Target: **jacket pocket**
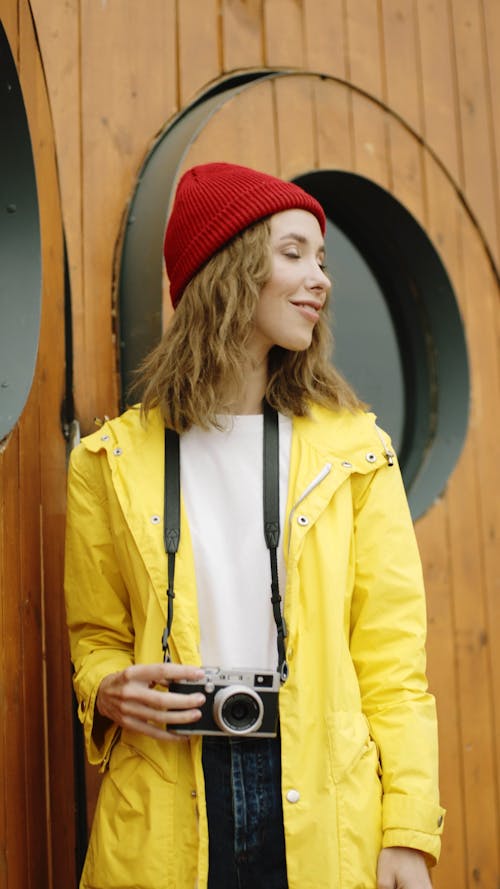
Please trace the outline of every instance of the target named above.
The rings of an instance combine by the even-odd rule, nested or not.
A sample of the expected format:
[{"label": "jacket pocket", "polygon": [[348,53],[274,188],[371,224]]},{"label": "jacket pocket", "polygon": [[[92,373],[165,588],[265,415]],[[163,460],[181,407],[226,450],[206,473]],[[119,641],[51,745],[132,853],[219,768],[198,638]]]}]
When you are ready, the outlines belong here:
[{"label": "jacket pocket", "polygon": [[374,741],[370,736],[368,721],[362,712],[338,711],[327,718],[327,725],[332,776],[335,784],[339,784],[364,756],[370,753],[374,753],[378,764],[378,752]]},{"label": "jacket pocket", "polygon": [[121,747],[127,748],[131,754],[135,754],[147,762],[158,774],[163,780],[173,783],[177,782],[178,770],[179,744],[167,741],[163,742],[138,733],[122,731],[121,738],[111,757],[111,771],[113,767],[113,761],[117,750]]},{"label": "jacket pocket", "polygon": [[114,748],[100,790],[81,885],[90,889],[150,889],[154,886],[163,889],[175,885],[175,866],[169,851],[175,845],[174,826],[174,815],[177,784],[166,779],[154,759],[138,746],[125,743],[122,738]]},{"label": "jacket pocket", "polygon": [[380,778],[380,767],[377,747],[370,734],[368,721],[363,713],[343,711],[332,714],[327,720],[331,773],[336,787],[337,809],[337,831],[342,889],[373,889],[376,885],[376,867],[382,840],[382,790]]}]

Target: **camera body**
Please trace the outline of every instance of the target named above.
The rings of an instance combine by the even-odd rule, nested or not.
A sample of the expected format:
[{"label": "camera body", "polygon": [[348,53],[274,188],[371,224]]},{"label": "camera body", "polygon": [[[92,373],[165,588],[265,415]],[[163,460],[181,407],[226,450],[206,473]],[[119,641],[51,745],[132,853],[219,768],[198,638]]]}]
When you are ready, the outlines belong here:
[{"label": "camera body", "polygon": [[201,691],[207,699],[201,709],[203,715],[197,722],[180,725],[169,725],[169,730],[181,734],[212,735],[224,735],[232,737],[250,737],[254,738],[275,737],[277,733],[278,709],[278,693],[280,686],[280,677],[279,672],[249,668],[241,669],[237,668],[225,669],[217,667],[204,667],[206,678],[203,682],[184,680],[169,685],[169,692],[188,694]]}]

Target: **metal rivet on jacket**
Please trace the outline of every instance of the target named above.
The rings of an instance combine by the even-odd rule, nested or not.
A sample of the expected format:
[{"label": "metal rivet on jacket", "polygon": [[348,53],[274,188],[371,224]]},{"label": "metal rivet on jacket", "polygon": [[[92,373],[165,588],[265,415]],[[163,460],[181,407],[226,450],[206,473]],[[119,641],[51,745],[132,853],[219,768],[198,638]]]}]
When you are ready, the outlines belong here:
[{"label": "metal rivet on jacket", "polygon": [[159,515],[153,515],[150,520],[152,524],[156,524],[155,525],[160,523],[161,519]]},{"label": "metal rivet on jacket", "polygon": [[299,515],[297,518],[297,522],[302,526],[305,526],[309,524],[309,520],[307,516],[303,515]]},{"label": "metal rivet on jacket", "polygon": [[343,468],[350,469],[352,468],[352,463],[349,461],[346,460],[341,462],[341,464]]},{"label": "metal rivet on jacket", "polygon": [[120,456],[122,453],[122,449],[118,447],[113,450],[113,454],[116,456]]},{"label": "metal rivet on jacket", "polygon": [[372,452],[368,452],[365,456],[365,458],[369,463],[373,463],[377,460],[376,454]]},{"label": "metal rivet on jacket", "polygon": [[110,435],[106,434],[102,436],[101,437],[101,441],[108,441],[110,439]]}]

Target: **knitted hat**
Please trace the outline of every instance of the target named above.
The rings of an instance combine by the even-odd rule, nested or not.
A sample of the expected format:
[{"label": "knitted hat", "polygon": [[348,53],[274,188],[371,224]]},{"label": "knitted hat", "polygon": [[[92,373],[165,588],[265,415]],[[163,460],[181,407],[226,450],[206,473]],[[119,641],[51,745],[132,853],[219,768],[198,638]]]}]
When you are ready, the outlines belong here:
[{"label": "knitted hat", "polygon": [[320,204],[310,195],[297,185],[243,166],[226,163],[209,163],[191,168],[180,178],[166,231],[164,245],[165,262],[170,284],[170,294],[173,306],[177,305],[187,284],[208,260],[234,237],[252,224],[273,214],[290,209],[303,209],[313,214],[317,218],[323,235],[325,231],[325,214]]}]

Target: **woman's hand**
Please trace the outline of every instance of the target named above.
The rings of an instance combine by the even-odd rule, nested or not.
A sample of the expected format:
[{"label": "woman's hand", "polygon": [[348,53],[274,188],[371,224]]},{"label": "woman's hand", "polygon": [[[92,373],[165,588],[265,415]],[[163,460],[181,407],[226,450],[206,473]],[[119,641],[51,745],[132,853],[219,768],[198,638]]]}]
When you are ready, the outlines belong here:
[{"label": "woman's hand", "polygon": [[377,889],[433,889],[423,854],[417,850],[400,847],[389,847],[381,850],[378,861],[377,874]]},{"label": "woman's hand", "polygon": [[[179,740],[183,737],[167,731],[165,727],[169,725],[180,725],[195,722],[201,717],[201,712],[198,708],[205,702],[205,696],[199,692],[187,694],[170,693],[168,689],[170,682],[182,679],[203,681],[204,671],[197,667],[168,663],[135,665],[105,677],[99,686],[96,703],[99,714],[126,729],[141,733],[160,740]],[[166,691],[159,690],[156,686],[164,686]]]}]

